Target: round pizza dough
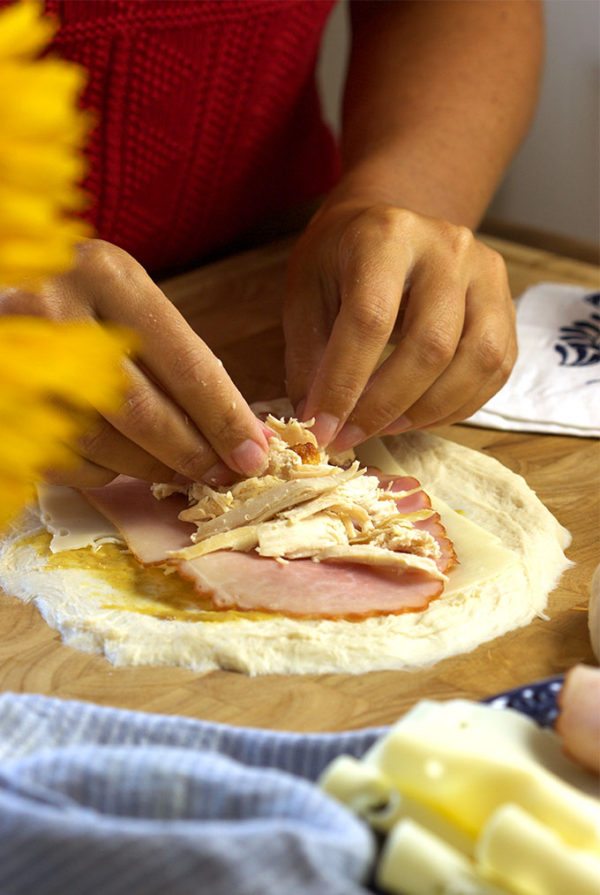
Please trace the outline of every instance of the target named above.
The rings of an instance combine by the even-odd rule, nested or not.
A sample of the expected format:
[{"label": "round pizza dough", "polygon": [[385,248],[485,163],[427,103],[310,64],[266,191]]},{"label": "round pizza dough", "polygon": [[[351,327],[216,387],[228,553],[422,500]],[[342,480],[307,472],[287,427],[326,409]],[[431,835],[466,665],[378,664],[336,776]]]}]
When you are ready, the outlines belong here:
[{"label": "round pizza dough", "polygon": [[[31,510],[0,543],[0,588],[24,601],[33,600],[47,623],[60,632],[64,642],[75,648],[104,655],[115,665],[178,665],[201,672],[219,669],[235,670],[253,675],[276,674],[360,673],[388,669],[417,669],[458,653],[469,652],[482,643],[524,625],[544,612],[548,596],[569,564],[563,553],[571,538],[547,509],[524,480],[487,455],[426,433],[410,433],[384,442],[395,460],[407,472],[417,477],[427,491],[494,536],[491,540],[510,552],[492,576],[481,576],[435,600],[425,611],[369,618],[361,622],[322,620],[297,620],[281,617],[257,621],[243,619],[216,623],[165,620],[107,607],[107,586],[91,572],[80,568],[60,569],[46,566],[49,555],[42,555],[22,537],[40,528],[39,516]],[[463,577],[471,559],[464,559],[460,573]],[[477,562],[476,544],[472,561]]]}]

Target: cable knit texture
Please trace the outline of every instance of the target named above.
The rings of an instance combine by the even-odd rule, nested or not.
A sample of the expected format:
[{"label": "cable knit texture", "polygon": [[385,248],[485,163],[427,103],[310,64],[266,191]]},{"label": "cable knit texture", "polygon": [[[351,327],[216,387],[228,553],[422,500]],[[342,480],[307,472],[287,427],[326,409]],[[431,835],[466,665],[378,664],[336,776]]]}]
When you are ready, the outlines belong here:
[{"label": "cable knit texture", "polygon": [[334,140],[322,120],[314,72],[322,32],[334,0],[46,0],[47,11],[58,17],[61,26],[52,48],[62,56],[86,66],[90,80],[82,102],[99,119],[88,149],[91,168],[86,185],[94,200],[89,214],[99,236],[124,248],[153,272],[188,264],[221,248],[258,223],[328,190],[336,177],[338,162]]}]

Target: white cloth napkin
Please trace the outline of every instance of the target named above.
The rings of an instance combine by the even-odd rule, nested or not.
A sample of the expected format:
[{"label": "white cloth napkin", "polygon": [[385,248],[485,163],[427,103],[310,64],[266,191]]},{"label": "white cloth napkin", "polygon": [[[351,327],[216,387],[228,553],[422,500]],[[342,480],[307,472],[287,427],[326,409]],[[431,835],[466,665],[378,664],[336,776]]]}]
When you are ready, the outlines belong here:
[{"label": "white cloth napkin", "polygon": [[589,437],[600,437],[600,292],[593,293],[583,288],[543,282],[527,290],[519,300],[517,310],[517,329],[519,345],[519,356],[509,381],[486,405],[465,422],[473,425],[512,431],[527,431]]}]

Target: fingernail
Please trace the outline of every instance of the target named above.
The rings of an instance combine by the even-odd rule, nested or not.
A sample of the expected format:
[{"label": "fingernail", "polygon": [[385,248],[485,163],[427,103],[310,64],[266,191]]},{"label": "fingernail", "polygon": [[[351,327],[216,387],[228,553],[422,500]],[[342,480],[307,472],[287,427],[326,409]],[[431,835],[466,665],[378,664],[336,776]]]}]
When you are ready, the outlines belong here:
[{"label": "fingernail", "polygon": [[335,435],[340,424],[340,419],[326,412],[321,412],[315,415],[315,423],[312,430],[320,446],[325,446],[329,444]]},{"label": "fingernail", "polygon": [[360,443],[366,439],[366,433],[359,427],[353,424],[349,423],[344,425],[339,434],[336,438],[332,446],[336,451],[344,451]]},{"label": "fingernail", "polygon": [[257,475],[263,472],[267,464],[267,453],[264,447],[250,439],[246,439],[231,452],[231,465],[244,475],[249,476]]},{"label": "fingernail", "polygon": [[296,419],[300,420],[304,420],[304,412],[306,405],[306,398],[303,398],[298,404],[295,410]]},{"label": "fingernail", "polygon": [[409,417],[402,415],[393,422],[380,433],[385,435],[390,434],[397,434],[410,428],[412,428],[413,424]]},{"label": "fingernail", "polygon": [[262,433],[267,440],[267,441],[274,437],[275,433],[263,422],[259,421]]},{"label": "fingernail", "polygon": [[235,475],[227,465],[220,461],[214,465],[202,476],[202,480],[208,484],[218,486],[229,484],[234,480]]}]

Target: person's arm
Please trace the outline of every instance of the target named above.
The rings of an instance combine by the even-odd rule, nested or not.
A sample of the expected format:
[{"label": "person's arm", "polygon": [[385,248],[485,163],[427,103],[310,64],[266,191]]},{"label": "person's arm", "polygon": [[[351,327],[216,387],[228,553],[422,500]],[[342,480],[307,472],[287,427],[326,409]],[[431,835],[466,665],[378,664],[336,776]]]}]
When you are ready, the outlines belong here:
[{"label": "person's arm", "polygon": [[[289,393],[305,417],[317,414],[317,431],[322,441],[345,447],[377,432],[390,432],[463,419],[480,406],[505,382],[516,357],[514,315],[504,265],[499,256],[474,239],[469,228],[475,228],[531,118],[537,93],[542,54],[541,4],[527,0],[510,0],[369,2],[361,0],[352,4],[353,41],[344,105],[342,145],[343,176],[301,238],[292,258],[285,317]],[[397,323],[400,329],[397,349],[377,373],[372,375],[381,351]]]},{"label": "person's arm", "polygon": [[503,172],[527,130],[536,103],[543,48],[542,11],[538,0],[404,0],[398,2],[352,2],[352,50],[344,100],[342,142],[344,177],[335,195],[394,204],[427,215],[473,228],[479,223]]}]

